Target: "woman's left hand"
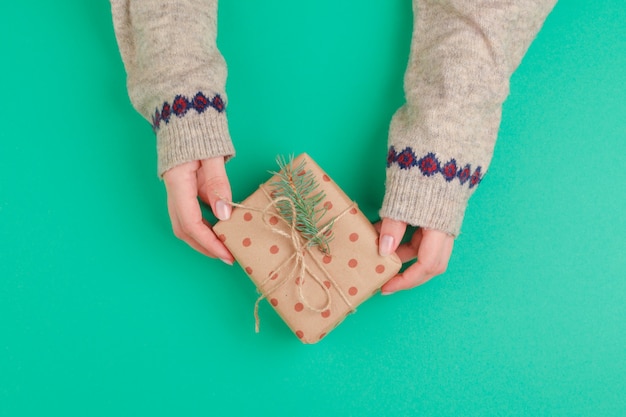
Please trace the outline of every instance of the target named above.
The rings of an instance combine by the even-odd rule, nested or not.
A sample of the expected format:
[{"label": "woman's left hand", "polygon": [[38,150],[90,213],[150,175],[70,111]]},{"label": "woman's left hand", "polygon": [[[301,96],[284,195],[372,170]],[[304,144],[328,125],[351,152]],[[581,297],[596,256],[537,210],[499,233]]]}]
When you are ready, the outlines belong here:
[{"label": "woman's left hand", "polygon": [[403,272],[396,275],[381,287],[381,292],[384,296],[398,291],[413,288],[426,282],[432,278],[445,272],[451,255],[454,243],[454,237],[440,230],[417,228],[408,242],[400,244],[407,228],[407,223],[383,217],[383,220],[375,225],[379,233],[379,253],[384,257],[396,251],[403,264],[417,257],[417,261]]}]

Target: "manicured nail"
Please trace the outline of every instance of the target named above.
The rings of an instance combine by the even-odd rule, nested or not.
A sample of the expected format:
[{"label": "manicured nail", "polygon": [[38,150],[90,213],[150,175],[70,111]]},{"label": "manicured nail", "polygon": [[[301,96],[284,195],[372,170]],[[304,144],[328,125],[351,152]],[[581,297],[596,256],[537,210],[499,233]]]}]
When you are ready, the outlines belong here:
[{"label": "manicured nail", "polygon": [[393,236],[387,235],[383,235],[380,239],[379,250],[379,254],[382,256],[387,256],[391,254],[393,250],[394,240]]},{"label": "manicured nail", "polygon": [[231,214],[231,206],[224,200],[218,200],[215,204],[215,213],[216,217],[220,220],[227,220],[230,218]]},{"label": "manicured nail", "polygon": [[233,262],[227,259],[221,258],[220,259],[220,260],[230,266],[234,265],[233,264]]}]

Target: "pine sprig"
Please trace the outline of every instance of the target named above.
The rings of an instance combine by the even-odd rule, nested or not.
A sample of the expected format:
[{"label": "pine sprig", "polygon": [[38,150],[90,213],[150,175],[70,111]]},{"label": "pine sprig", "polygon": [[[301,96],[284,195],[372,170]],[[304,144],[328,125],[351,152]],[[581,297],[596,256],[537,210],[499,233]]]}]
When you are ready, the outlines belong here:
[{"label": "pine sprig", "polygon": [[[276,205],[278,211],[282,218],[289,224],[294,224],[293,214],[295,210],[295,228],[310,246],[316,246],[325,254],[329,254],[329,244],[333,235],[327,231],[320,233],[319,223],[328,210],[320,204],[325,198],[324,190],[316,192],[319,185],[312,172],[304,168],[305,162],[301,161],[294,169],[292,156],[287,162],[284,157],[280,156],[276,159],[281,171],[275,173],[279,178],[271,183],[274,199],[284,198],[288,199],[279,201]],[[328,230],[333,230],[331,224]]]}]

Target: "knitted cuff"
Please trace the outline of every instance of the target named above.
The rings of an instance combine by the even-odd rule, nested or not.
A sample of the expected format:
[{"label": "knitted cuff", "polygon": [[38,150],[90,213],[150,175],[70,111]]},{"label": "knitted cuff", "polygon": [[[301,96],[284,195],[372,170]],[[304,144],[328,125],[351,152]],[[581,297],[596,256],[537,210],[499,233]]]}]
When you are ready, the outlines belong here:
[{"label": "knitted cuff", "polygon": [[183,117],[172,117],[167,124],[162,123],[157,132],[158,173],[160,177],[169,169],[186,162],[214,157],[223,156],[229,159],[234,156],[235,152],[229,132],[227,120],[225,112],[206,111],[201,114],[190,112]]},{"label": "knitted cuff", "polygon": [[443,176],[427,177],[413,171],[402,170],[396,166],[391,166],[387,171],[386,192],[380,214],[381,218],[385,217],[405,222],[412,225],[439,230],[455,236],[459,235],[466,207],[471,194],[469,190],[459,191],[459,183],[447,182]]}]

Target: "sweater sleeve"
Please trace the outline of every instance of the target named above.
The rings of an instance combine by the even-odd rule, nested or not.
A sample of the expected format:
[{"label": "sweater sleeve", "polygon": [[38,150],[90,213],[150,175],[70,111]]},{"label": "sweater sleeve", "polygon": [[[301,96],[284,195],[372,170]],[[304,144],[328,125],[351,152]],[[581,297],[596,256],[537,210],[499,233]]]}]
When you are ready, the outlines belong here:
[{"label": "sweater sleeve", "polygon": [[229,158],[234,155],[234,149],[229,133],[225,110],[227,101],[225,87],[227,71],[225,62],[216,45],[217,29],[217,0],[111,0],[113,22],[117,40],[127,74],[127,86],[131,102],[137,111],[150,122],[157,138],[158,174],[162,175],[165,171],[184,162],[219,156]]},{"label": "sweater sleeve", "polygon": [[441,230],[455,236],[459,234],[465,210],[469,199],[487,171],[492,155],[500,124],[502,105],[509,92],[509,79],[557,0],[498,1],[494,0],[413,0],[414,24],[409,62],[404,81],[406,102],[393,116],[389,132],[386,191],[380,215],[423,227]]}]

